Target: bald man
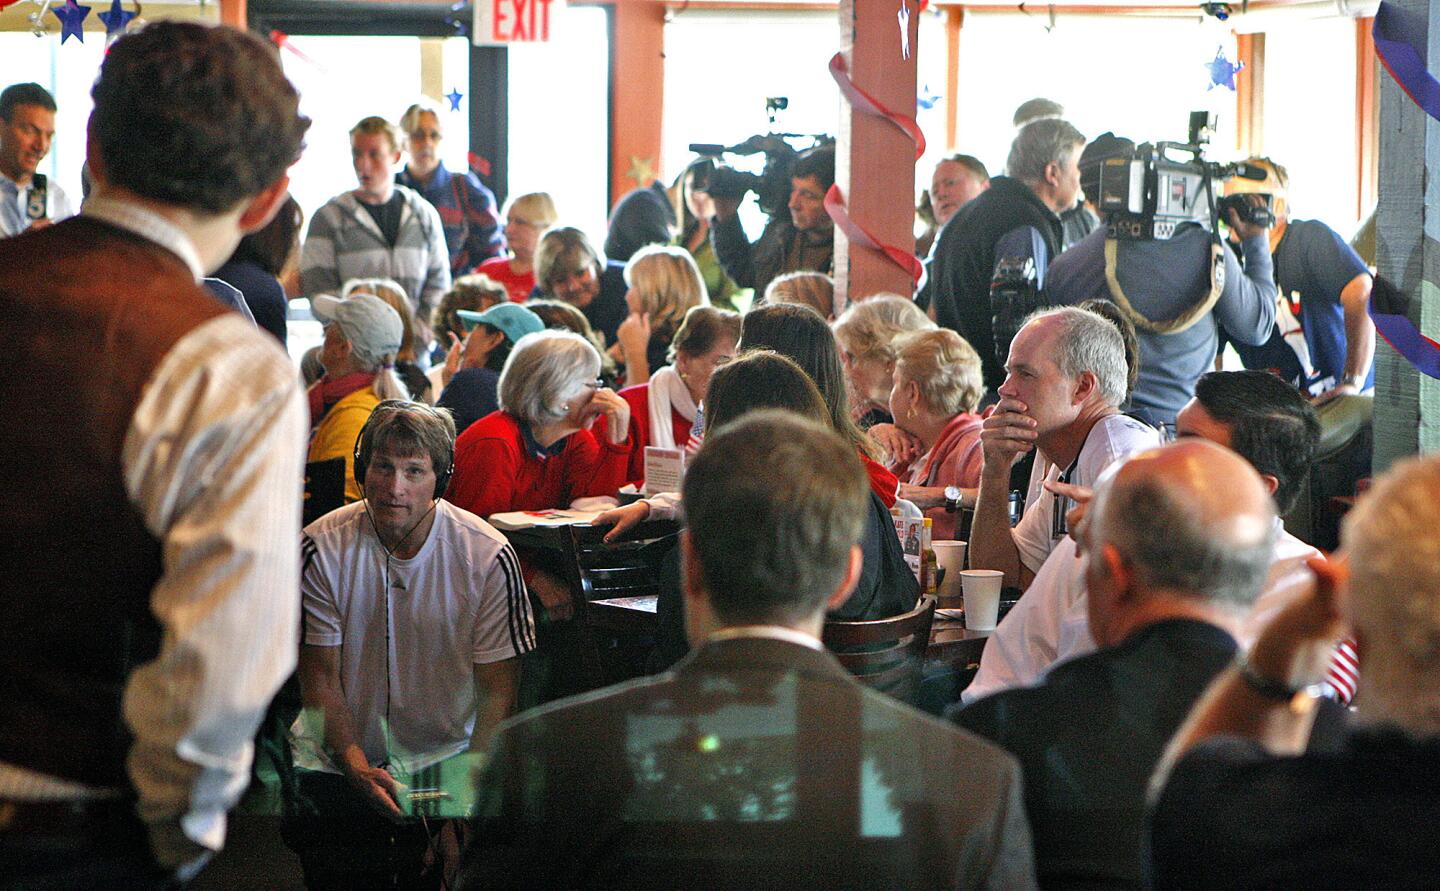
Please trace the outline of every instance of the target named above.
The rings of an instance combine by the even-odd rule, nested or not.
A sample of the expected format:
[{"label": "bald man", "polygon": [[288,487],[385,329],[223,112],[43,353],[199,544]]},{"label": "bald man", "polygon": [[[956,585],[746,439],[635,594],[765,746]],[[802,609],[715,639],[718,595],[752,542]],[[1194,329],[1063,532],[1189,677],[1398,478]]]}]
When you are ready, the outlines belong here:
[{"label": "bald man", "polygon": [[1100,650],[1056,667],[1039,686],[1002,692],[950,714],[953,721],[998,743],[1020,759],[1041,886],[1141,887],[1141,835],[1147,781],[1166,744],[1211,680],[1233,661],[1237,649],[1234,634],[1255,599],[1269,568],[1275,527],[1273,503],[1257,471],[1235,453],[1208,441],[1190,440],[1139,453],[1103,474],[1088,516],[1078,530],[1089,594],[1089,623]]}]

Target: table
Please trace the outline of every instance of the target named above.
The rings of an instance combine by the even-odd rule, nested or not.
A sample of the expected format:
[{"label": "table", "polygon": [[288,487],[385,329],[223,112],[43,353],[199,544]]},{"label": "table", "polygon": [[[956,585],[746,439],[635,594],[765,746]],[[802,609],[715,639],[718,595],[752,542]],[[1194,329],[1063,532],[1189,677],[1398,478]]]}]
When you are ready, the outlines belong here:
[{"label": "table", "polygon": [[[937,617],[933,622],[927,660],[950,663],[961,670],[978,665],[986,641],[993,632],[966,629],[961,620]],[[587,605],[588,622],[595,627],[619,632],[653,633],[656,629],[656,612],[658,597],[650,595],[590,601]]]}]

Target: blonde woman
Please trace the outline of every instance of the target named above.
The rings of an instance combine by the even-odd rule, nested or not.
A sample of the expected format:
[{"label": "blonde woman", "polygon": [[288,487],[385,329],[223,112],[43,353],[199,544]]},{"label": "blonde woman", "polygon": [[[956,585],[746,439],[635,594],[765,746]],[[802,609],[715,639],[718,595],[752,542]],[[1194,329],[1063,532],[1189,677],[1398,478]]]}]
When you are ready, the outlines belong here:
[{"label": "blonde woman", "polygon": [[908,298],[892,294],[877,294],[851,304],[832,325],[840,350],[855,417],[862,428],[872,429],[872,434],[891,454],[892,458],[909,459],[915,456],[913,440],[895,437],[890,427],[889,402],[896,359],[894,345],[895,339],[907,332],[935,329],[935,324]]},{"label": "blonde woman", "polygon": [[684,248],[666,245],[651,245],[638,250],[625,267],[624,276],[629,288],[625,296],[629,314],[619,327],[617,343],[611,354],[625,364],[625,386],[636,386],[648,382],[652,373],[667,364],[671,342],[689,310],[709,303],[704,284],[694,260]]},{"label": "blonde woman", "polygon": [[547,192],[533,192],[514,197],[506,203],[504,233],[510,252],[509,257],[492,257],[479,264],[474,271],[488,276],[505,287],[510,299],[515,302],[523,302],[529,298],[536,285],[534,255],[540,234],[554,224],[558,218],[554,203]]},{"label": "blonde woman", "polygon": [[984,420],[975,412],[984,393],[980,356],[962,337],[947,328],[903,334],[895,343],[894,385],[888,402],[898,428],[917,442],[919,454],[912,460],[895,461],[890,468],[900,480],[899,497],[909,500],[932,518],[934,538],[941,540],[954,539],[957,509],[961,502],[972,504],[981,469],[982,457],[980,434]]},{"label": "blonde woman", "polygon": [[814,309],[827,321],[834,321],[834,283],[830,276],[818,272],[800,271],[777,276],[766,288],[763,296],[765,304],[788,303],[805,305]]}]

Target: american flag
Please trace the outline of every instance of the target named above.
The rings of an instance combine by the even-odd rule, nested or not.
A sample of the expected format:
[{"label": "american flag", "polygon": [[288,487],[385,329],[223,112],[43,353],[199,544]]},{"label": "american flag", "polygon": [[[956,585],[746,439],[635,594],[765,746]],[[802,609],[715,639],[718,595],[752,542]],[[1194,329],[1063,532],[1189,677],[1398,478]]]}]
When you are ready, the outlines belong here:
[{"label": "american flag", "polygon": [[1359,675],[1359,658],[1355,648],[1356,642],[1348,637],[1338,643],[1332,656],[1326,678],[1323,683],[1331,697],[1348,706],[1355,696]]}]

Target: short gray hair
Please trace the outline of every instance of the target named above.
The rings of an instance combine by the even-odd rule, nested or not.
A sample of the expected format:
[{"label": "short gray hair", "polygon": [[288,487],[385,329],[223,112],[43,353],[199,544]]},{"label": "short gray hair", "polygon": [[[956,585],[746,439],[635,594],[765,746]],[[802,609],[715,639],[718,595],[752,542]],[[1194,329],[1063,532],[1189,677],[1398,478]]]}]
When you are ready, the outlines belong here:
[{"label": "short gray hair", "polygon": [[1430,456],[1400,461],[1378,481],[1343,521],[1342,541],[1351,561],[1351,608],[1357,628],[1366,632],[1366,638],[1417,670],[1440,671],[1440,536],[1434,531],[1440,527],[1440,457]]},{"label": "short gray hair", "polygon": [[1247,608],[1255,602],[1273,559],[1274,530],[1273,512],[1264,524],[1234,524],[1228,529],[1205,516],[1174,485],[1154,476],[1133,480],[1115,479],[1096,504],[1099,539],[1114,546],[1148,586],[1167,589],[1219,604]]},{"label": "short gray hair", "polygon": [[582,337],[570,331],[545,330],[524,336],[515,345],[501,373],[498,385],[499,408],[530,425],[552,423],[567,415],[570,400],[580,397],[585,387],[597,378],[601,369],[601,358],[595,347]]},{"label": "short gray hair", "polygon": [[1101,397],[1107,404],[1118,407],[1125,402],[1128,386],[1128,370],[1124,340],[1116,326],[1099,314],[1073,306],[1037,311],[1026,319],[1025,325],[1041,319],[1055,318],[1060,328],[1056,361],[1062,374],[1069,378],[1074,378],[1087,371],[1096,375]]},{"label": "short gray hair", "polygon": [[1007,159],[1006,174],[1027,184],[1043,181],[1046,167],[1052,163],[1064,165],[1074,153],[1081,151],[1086,141],[1085,136],[1068,122],[1057,118],[1042,118],[1025,125],[1014,139]]}]

